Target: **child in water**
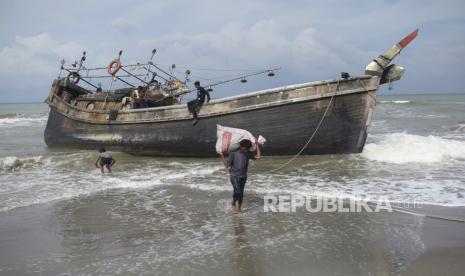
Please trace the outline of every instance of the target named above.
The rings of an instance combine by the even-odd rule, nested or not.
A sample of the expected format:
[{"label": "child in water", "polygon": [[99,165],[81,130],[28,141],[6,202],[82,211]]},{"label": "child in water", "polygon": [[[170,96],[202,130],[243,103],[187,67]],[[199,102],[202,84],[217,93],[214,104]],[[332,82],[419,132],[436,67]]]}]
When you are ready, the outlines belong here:
[{"label": "child in water", "polygon": [[105,148],[100,148],[99,151],[100,153],[95,163],[95,165],[96,167],[101,169],[101,173],[104,174],[104,168],[106,167],[109,173],[112,173],[111,166],[113,166],[116,161],[109,152],[106,151]]}]

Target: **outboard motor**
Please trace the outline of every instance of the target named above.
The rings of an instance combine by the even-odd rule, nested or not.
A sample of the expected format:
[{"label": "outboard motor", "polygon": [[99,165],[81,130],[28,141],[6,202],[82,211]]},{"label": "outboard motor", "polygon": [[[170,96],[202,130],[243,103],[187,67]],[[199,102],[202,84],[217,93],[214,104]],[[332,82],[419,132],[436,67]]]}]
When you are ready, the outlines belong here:
[{"label": "outboard motor", "polygon": [[376,58],[369,64],[367,65],[365,70],[365,74],[380,77],[380,84],[388,83],[399,80],[406,70],[401,66],[394,64],[389,65],[395,57],[400,54],[401,50],[405,48],[418,34],[418,28],[415,31],[411,33],[399,42],[384,53]]}]

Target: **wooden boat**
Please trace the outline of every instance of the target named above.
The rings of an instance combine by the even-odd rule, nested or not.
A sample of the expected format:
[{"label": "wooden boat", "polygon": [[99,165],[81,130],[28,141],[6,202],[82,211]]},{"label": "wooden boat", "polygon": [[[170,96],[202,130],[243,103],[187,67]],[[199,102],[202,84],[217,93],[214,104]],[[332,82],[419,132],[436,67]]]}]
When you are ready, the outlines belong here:
[{"label": "wooden boat", "polygon": [[390,63],[409,42],[415,38],[418,30],[405,38],[367,66],[365,75],[352,77],[345,73],[339,79],[298,84],[281,87],[213,100],[203,106],[199,114],[200,121],[196,126],[192,126],[192,116],[189,112],[185,103],[178,102],[177,93],[163,99],[161,106],[133,109],[126,109],[124,99],[129,96],[131,89],[122,89],[108,92],[98,95],[76,84],[68,77],[58,79],[54,81],[46,101],[51,106],[44,136],[46,144],[50,147],[70,147],[92,149],[104,147],[140,155],[202,157],[215,156],[216,124],[245,129],[255,134],[268,138],[263,150],[264,154],[277,156],[294,155],[302,149],[316,129],[321,124],[308,146],[303,150],[302,154],[331,154],[358,153],[362,151],[367,137],[367,131],[376,102],[376,96],[379,85],[400,79],[404,71],[402,67]]}]

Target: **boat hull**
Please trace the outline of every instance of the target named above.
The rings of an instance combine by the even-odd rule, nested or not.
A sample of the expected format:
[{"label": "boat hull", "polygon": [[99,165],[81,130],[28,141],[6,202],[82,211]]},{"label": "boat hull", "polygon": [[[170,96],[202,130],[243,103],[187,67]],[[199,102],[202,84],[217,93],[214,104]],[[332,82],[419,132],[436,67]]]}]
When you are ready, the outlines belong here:
[{"label": "boat hull", "polygon": [[279,156],[294,155],[302,149],[315,131],[329,104],[328,111],[322,123],[315,136],[302,153],[306,155],[319,154],[335,154],[358,153],[362,151],[367,137],[367,126],[370,120],[376,94],[376,90],[337,95],[331,100],[330,94],[324,97],[236,112],[202,117],[196,126],[192,126],[192,121],[188,118],[177,120],[115,124],[96,124],[70,118],[53,105],[51,107],[44,137],[48,147],[69,147],[91,149],[104,147],[140,155],[163,156],[206,157],[215,156],[216,130],[216,124],[232,127],[246,129],[256,135],[262,135],[268,140],[262,150],[265,155]]}]

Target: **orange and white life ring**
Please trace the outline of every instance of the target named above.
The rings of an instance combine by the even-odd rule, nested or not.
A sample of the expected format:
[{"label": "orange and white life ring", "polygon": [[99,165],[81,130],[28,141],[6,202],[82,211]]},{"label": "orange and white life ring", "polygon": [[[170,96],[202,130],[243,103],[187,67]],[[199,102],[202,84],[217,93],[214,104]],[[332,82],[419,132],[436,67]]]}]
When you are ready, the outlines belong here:
[{"label": "orange and white life ring", "polygon": [[114,76],[121,68],[122,66],[121,61],[119,59],[115,59],[108,65],[107,69],[108,73]]}]

